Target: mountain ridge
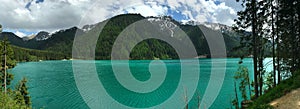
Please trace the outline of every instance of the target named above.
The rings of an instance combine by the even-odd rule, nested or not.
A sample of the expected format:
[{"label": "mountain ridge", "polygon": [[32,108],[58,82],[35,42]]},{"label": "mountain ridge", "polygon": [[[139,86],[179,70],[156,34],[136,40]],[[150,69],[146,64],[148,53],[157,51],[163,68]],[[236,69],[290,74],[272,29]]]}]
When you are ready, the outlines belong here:
[{"label": "mountain ridge", "polygon": [[[212,29],[215,30],[222,30],[233,31],[232,27],[225,24],[220,23],[204,22],[198,22],[193,20],[185,21],[187,22],[178,21],[174,19],[170,16],[151,16],[145,17],[139,14],[122,14],[112,17],[113,18],[122,15],[139,15],[147,19],[155,18],[156,19],[160,19],[169,18],[173,21],[171,22],[176,22],[177,25],[189,25],[198,26],[202,25]],[[71,27],[57,30],[57,31],[50,33],[52,32],[45,31],[43,30],[38,32],[34,34],[28,35],[24,37],[17,36],[24,39],[25,40],[29,40],[41,33],[47,32],[50,36],[53,34],[57,33],[57,32],[66,30],[70,29],[74,27],[78,28],[86,32],[90,30],[96,26],[98,24],[102,22],[105,22],[106,20],[93,24],[87,24],[83,26],[80,28],[76,26]],[[110,17],[109,19],[111,19]]]},{"label": "mountain ridge", "polygon": [[[147,20],[152,23],[156,23],[161,26],[162,32],[168,32],[172,38],[174,31],[171,29],[178,28],[183,30],[191,39],[197,50],[198,55],[209,55],[209,48],[201,30],[196,26],[200,25],[191,25],[183,24],[175,20],[171,16],[151,17],[144,17],[139,14],[124,14],[115,16],[110,19],[91,25],[86,25],[81,28],[74,27],[56,32],[51,34],[47,32],[43,31],[38,33],[35,37],[26,40],[18,37],[12,33],[3,32],[4,36],[10,36],[9,40],[12,44],[20,47],[39,50],[43,50],[54,51],[60,53],[66,54],[71,58],[73,42],[75,35],[81,34],[83,35],[88,33],[94,31],[97,26],[102,25],[103,22],[107,21],[107,23],[101,34],[99,36],[98,42],[104,43],[105,46],[101,47],[101,46],[97,44],[96,59],[110,59],[109,53],[111,49],[113,43],[116,37],[128,26],[140,20]],[[155,58],[168,59],[178,58],[173,48],[163,41],[150,40],[140,43],[144,46],[140,47],[137,45],[136,49],[143,48],[150,48],[146,50],[153,51],[149,54],[153,54],[144,59],[151,59]],[[210,24],[216,27],[212,30],[222,31],[226,45],[226,47],[229,51],[234,47],[239,45],[239,36],[235,34],[233,30],[229,26],[218,24]],[[133,51],[133,52],[138,54],[143,52],[141,50]],[[140,55],[132,59],[138,59],[145,56]],[[229,55],[230,56],[238,55],[231,52],[230,51]],[[161,51],[158,47],[162,47]],[[132,30],[133,33],[136,30]],[[159,45],[153,45],[154,43]],[[148,53],[143,53],[145,55]]]}]

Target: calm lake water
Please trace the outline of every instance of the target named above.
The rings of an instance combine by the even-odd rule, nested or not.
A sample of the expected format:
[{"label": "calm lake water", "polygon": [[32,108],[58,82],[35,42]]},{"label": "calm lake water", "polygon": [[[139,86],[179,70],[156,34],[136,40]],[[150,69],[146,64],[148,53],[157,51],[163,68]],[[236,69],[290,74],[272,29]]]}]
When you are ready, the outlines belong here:
[{"label": "calm lake water", "polygon": [[[89,108],[81,96],[77,88],[73,72],[72,61],[43,61],[41,62],[32,62],[20,63],[13,69],[11,71],[15,76],[13,83],[14,84],[24,76],[29,79],[28,85],[30,94],[34,108],[44,108],[48,109],[65,108],[79,108],[84,109]],[[139,107],[137,108],[150,107],[156,105],[169,98],[177,87],[180,76],[180,60],[165,60],[163,61],[167,71],[166,78],[161,87],[154,91],[145,95],[137,94],[126,89],[120,85],[114,76],[111,66],[111,61],[100,60],[98,61],[82,61],[87,63],[91,62],[95,63],[97,72],[99,79],[107,91],[102,93],[107,93],[119,102],[131,107]],[[224,81],[221,89],[216,99],[210,107],[211,109],[227,108],[231,108],[231,101],[234,97],[234,88],[233,83],[234,81],[233,76],[238,67],[238,61],[241,59],[235,58],[230,58],[226,59],[216,59],[219,61],[226,61],[226,69]],[[193,109],[197,108],[198,96],[203,96],[210,78],[212,61],[211,59],[195,59],[193,60],[187,60],[187,62],[192,61],[199,61],[200,65],[200,75],[196,93],[195,92],[193,99],[189,103],[189,108]],[[151,76],[148,69],[151,62],[150,60],[132,60],[129,64],[132,74],[137,80],[144,81],[148,80]],[[248,58],[243,60],[243,65],[248,67],[250,72],[253,73],[252,59]],[[122,62],[120,62],[120,66],[123,66]],[[88,78],[83,77],[88,81]]]}]

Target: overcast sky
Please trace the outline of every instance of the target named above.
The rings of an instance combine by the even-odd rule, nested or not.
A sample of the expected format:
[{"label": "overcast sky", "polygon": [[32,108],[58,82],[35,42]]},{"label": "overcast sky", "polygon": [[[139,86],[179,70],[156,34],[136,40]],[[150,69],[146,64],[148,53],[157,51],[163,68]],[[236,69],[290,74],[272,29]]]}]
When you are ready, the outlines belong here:
[{"label": "overcast sky", "polygon": [[192,20],[200,22],[209,22],[220,23],[232,26],[234,18],[236,18],[236,12],[242,9],[239,3],[235,2],[237,0],[0,0],[0,24],[2,24],[5,31],[13,32],[21,37],[43,31],[53,32],[60,29],[64,29],[76,26],[81,27],[85,24],[94,24],[119,14],[130,13],[139,13],[144,16],[150,16],[169,15],[179,21],[185,21]]}]

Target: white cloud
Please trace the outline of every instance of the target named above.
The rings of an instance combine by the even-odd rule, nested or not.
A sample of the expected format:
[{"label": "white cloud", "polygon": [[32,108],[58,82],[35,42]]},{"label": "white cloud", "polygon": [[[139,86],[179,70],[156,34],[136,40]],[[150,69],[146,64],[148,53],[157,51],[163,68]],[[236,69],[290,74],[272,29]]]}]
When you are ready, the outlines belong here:
[{"label": "white cloud", "polygon": [[155,4],[151,3],[150,5],[140,5],[133,7],[127,8],[129,9],[124,9],[125,12],[132,13],[139,13],[144,16],[153,16],[166,15],[168,10],[168,8]]},{"label": "white cloud", "polygon": [[232,7],[227,6],[225,2],[223,2],[219,4],[218,5],[213,2],[215,1],[210,0],[208,1],[204,0],[200,0],[197,2],[195,2],[191,0],[192,1],[182,1],[181,3],[185,4],[175,7],[174,8],[181,11],[181,13],[192,20],[195,20],[201,22],[207,22],[220,23],[228,25],[232,25],[234,23],[233,21],[235,17],[236,19],[236,10]]},{"label": "white cloud", "polygon": [[2,23],[4,27],[11,29],[20,29],[33,30],[31,31],[43,29],[44,29],[48,30],[69,27],[75,25],[75,23],[79,21],[80,19],[81,12],[77,10],[76,11],[76,6],[71,5],[70,3],[61,1],[60,2],[46,1],[48,0],[43,1],[46,3],[41,3],[37,4],[34,2],[32,2],[30,8],[31,12],[26,8],[25,7],[26,3],[20,2],[15,1],[11,3],[10,1],[2,0],[1,4],[0,5],[1,12],[0,14],[0,18],[4,18],[5,19],[1,19],[0,23]]},{"label": "white cloud", "polygon": [[236,3],[235,0],[219,0],[222,4],[216,5],[213,0],[144,0],[75,0],[45,0],[41,3],[36,3],[33,1],[30,6],[30,10],[25,7],[27,3],[32,0],[1,0],[0,7],[0,24],[2,24],[4,28],[12,29],[16,30],[20,29],[28,31],[38,31],[43,30],[50,31],[54,31],[58,29],[67,28],[74,26],[82,26],[85,24],[91,24],[99,22],[116,15],[126,13],[126,12],[133,13],[139,13],[145,16],[151,16],[164,15],[168,14],[168,11],[171,10],[175,12],[180,12],[187,18],[192,20],[196,20],[202,22],[216,22],[225,24],[230,25],[233,23],[233,20],[236,16],[235,12],[242,9],[239,3]]}]

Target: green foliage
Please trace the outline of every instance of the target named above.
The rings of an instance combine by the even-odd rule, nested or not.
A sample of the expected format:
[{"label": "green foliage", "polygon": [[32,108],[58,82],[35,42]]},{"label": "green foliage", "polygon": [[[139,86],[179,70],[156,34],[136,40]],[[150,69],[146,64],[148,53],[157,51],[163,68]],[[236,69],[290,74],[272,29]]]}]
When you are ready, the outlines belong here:
[{"label": "green foliage", "polygon": [[[5,83],[4,79],[6,79],[6,86],[6,87],[11,84],[11,82],[13,79],[13,74],[4,71],[6,70],[6,69],[15,67],[16,63],[16,62],[14,59],[14,52],[12,48],[8,42],[6,38],[5,40],[1,41],[0,44],[0,50],[3,51],[0,57],[1,59],[1,63],[0,84],[0,107],[4,109],[29,109],[31,108],[30,97],[29,97],[26,84],[27,81],[24,77],[24,79],[20,81],[19,85],[16,86],[17,90],[14,90],[8,89],[6,93],[4,93],[4,87]],[[5,72],[6,74],[6,78],[5,77]]]},{"label": "green foliage", "polygon": [[[7,84],[6,82],[7,86],[11,84],[11,82],[14,78],[14,75],[8,72],[7,73],[7,78],[6,76],[7,81],[6,79]],[[0,83],[1,86],[0,86],[3,91],[4,85],[4,72],[5,71],[1,70],[0,79],[1,80]]]},{"label": "green foliage", "polygon": [[300,16],[300,10],[299,6],[300,4],[300,0],[294,0],[290,1],[284,0],[278,0],[277,15],[276,26],[277,24],[277,32],[278,36],[276,40],[277,40],[277,49],[278,53],[277,56],[279,61],[284,62],[277,68],[281,68],[278,70],[285,70],[293,72],[295,72],[296,69],[300,68],[300,57],[299,53],[300,47],[299,40],[300,42],[300,19],[299,14]]},{"label": "green foliage", "polygon": [[271,89],[274,85],[274,81],[273,83],[274,79],[273,76],[274,78],[274,76],[272,72],[268,72],[270,73],[266,73],[263,78],[264,78],[264,85],[266,85],[265,89],[263,90],[267,91]]},{"label": "green foliage", "polygon": [[70,57],[66,55],[68,54],[59,53],[51,51],[40,50],[28,49],[23,48],[15,46],[12,46],[13,50],[15,55],[14,54],[14,59],[20,62],[36,61],[43,60],[52,60],[69,59]]},{"label": "green foliage", "polygon": [[[5,40],[0,41],[0,51],[3,51],[3,52],[1,52],[0,59],[1,57],[1,61],[5,61],[3,60],[4,58],[4,53],[6,54],[6,62],[7,60],[6,64],[8,65],[5,65],[9,68],[13,68],[16,64],[16,61],[14,59],[14,53],[12,48],[9,43],[7,38],[3,39]],[[4,69],[2,68],[3,64],[4,63],[1,63],[1,69]]]},{"label": "green foliage", "polygon": [[139,43],[135,46],[130,54],[131,59],[153,59],[157,58],[160,59],[177,59],[178,57],[175,50],[168,44],[160,40],[154,39],[147,39],[149,40],[145,40]]},{"label": "green foliage", "polygon": [[[48,60],[52,60],[65,59],[70,58],[69,54],[65,54],[58,52],[51,51],[41,50],[25,49],[25,48],[18,47],[20,43],[24,43],[22,40],[15,37],[13,37],[8,34],[0,34],[0,39],[2,39],[0,45],[0,50],[2,51],[4,50],[4,42],[2,41],[6,41],[5,43],[7,43],[6,45],[8,45],[7,48],[7,65],[9,68],[13,68],[16,64],[17,60],[19,62],[29,61]],[[11,41],[15,41],[11,44],[16,45],[14,43],[18,43],[17,44],[17,46],[11,46],[8,42],[8,40]],[[1,53],[0,58],[3,59],[3,55]],[[26,47],[26,44],[23,45]],[[18,40],[16,41],[13,40]],[[20,40],[22,41],[19,41]]]},{"label": "green foliage", "polygon": [[250,108],[248,109],[273,109],[275,108],[267,104],[252,104]]},{"label": "green foliage", "polygon": [[15,96],[16,95],[12,93],[14,92],[10,92],[6,94],[5,94],[1,92],[0,93],[0,102],[1,100],[0,105],[1,109],[31,109],[31,107],[27,106],[26,106],[24,102],[18,102],[23,100],[18,100],[14,99]]},{"label": "green foliage", "polygon": [[[248,68],[240,64],[244,63],[243,62],[241,58],[241,61],[239,63],[239,67],[237,71],[235,72],[234,79],[235,79],[234,83],[235,93],[236,97],[235,98],[232,102],[232,103],[235,107],[237,109],[239,108],[239,104],[237,103],[241,102],[241,103],[245,102],[249,100],[250,97],[251,99],[251,94],[250,81]],[[236,82],[239,82],[239,91],[241,92],[242,96],[243,99],[240,102],[238,98],[236,86]],[[247,90],[250,93],[248,94],[247,95]]]},{"label": "green foliage", "polygon": [[135,46],[135,47],[131,53],[133,55],[130,55],[131,59],[153,59],[153,54],[149,48],[149,46],[146,42],[142,42],[137,46]]}]

